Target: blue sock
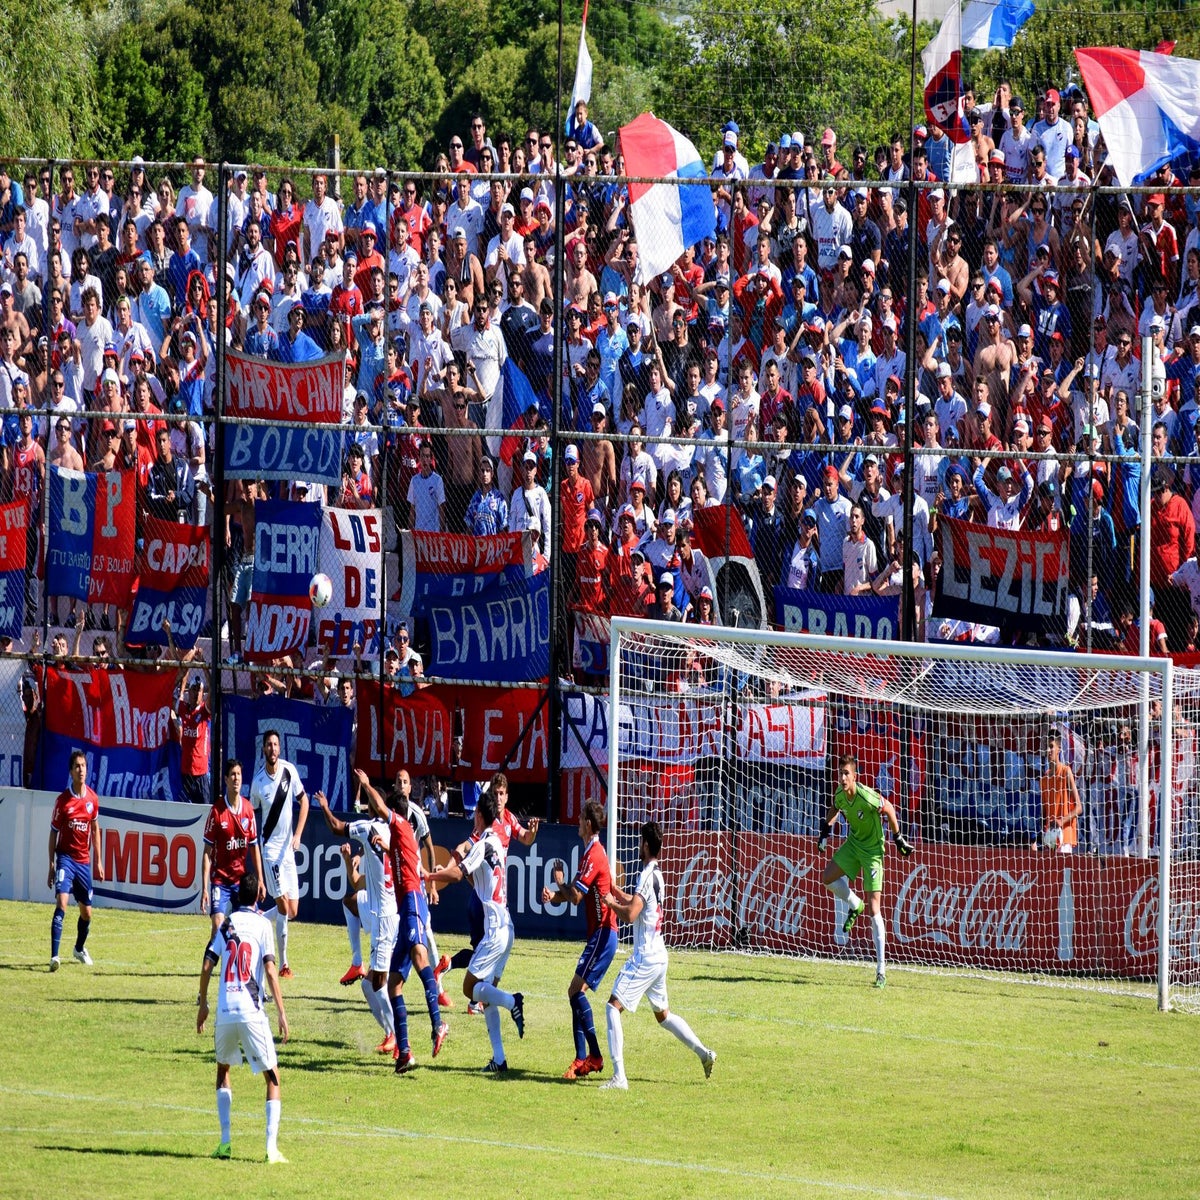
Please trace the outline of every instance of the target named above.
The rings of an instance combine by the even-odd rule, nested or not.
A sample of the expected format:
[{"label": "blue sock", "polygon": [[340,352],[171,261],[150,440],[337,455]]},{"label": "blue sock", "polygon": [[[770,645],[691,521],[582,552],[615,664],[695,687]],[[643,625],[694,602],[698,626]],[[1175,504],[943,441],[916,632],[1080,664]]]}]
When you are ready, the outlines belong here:
[{"label": "blue sock", "polygon": [[571,998],[571,1011],[572,1027],[576,1059],[582,1059],[586,1057],[586,1041],[583,1034],[580,1018],[575,1002],[575,998]]},{"label": "blue sock", "polygon": [[409,1052],[410,1048],[407,1026],[407,1011],[403,993],[398,993],[391,998],[392,1009],[396,1040],[401,1053]]},{"label": "blue sock", "polygon": [[[578,1050],[586,1044],[586,1053],[593,1057],[600,1057],[601,1055],[595,1029],[592,1009],[585,993],[581,992],[575,995],[572,1000],[572,1005],[578,1016],[578,1031],[576,1035],[576,1044]],[[584,1057],[584,1053],[580,1052],[579,1057]]]},{"label": "blue sock", "polygon": [[433,967],[426,964],[425,968],[419,968],[418,973],[424,988],[432,1026],[434,1035],[442,1023],[438,1001],[439,990]]},{"label": "blue sock", "polygon": [[77,950],[82,950],[86,942],[90,928],[90,919],[85,920],[84,918],[80,917],[77,924],[77,938],[75,948]]},{"label": "blue sock", "polygon": [[64,911],[56,906],[54,912],[52,920],[52,956],[56,957],[59,955],[64,919]]}]

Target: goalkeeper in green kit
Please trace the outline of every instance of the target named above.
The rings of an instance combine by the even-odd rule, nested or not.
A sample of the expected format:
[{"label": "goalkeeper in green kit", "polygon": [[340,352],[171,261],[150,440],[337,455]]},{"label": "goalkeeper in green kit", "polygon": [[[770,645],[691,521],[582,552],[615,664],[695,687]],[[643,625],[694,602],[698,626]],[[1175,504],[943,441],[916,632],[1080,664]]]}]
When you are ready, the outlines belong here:
[{"label": "goalkeeper in green kit", "polygon": [[[844,754],[839,760],[840,785],[825,816],[819,835],[818,851],[824,854],[839,812],[845,816],[849,833],[822,874],[822,883],[836,896],[846,901],[850,910],[842,928],[848,934],[864,910],[869,910],[877,962],[876,988],[885,987],[885,925],[880,909],[883,880],[884,839],[883,820],[885,816],[901,856],[911,855],[914,846],[902,835],[893,805],[872,789],[858,782],[856,756]],[[862,871],[864,900],[855,895],[850,885]]]}]

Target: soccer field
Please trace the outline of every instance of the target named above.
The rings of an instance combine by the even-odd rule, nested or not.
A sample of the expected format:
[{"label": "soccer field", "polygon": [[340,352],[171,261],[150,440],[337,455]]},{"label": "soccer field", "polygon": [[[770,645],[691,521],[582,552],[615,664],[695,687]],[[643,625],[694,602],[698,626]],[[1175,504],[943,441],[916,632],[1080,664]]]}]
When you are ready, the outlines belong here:
[{"label": "soccer field", "polygon": [[[671,1004],[719,1055],[709,1083],[695,1057],[656,1026],[646,1006],[624,1018],[629,1093],[601,1092],[593,1079],[568,1084],[559,1078],[573,1054],[565,992],[579,947],[574,944],[518,941],[503,982],[526,996],[527,1033],[522,1042],[504,1015],[510,1075],[496,1080],[478,1073],[490,1056],[482,1018],[467,1016],[455,973],[451,1039],[432,1066],[423,1004],[410,1005],[410,1028],[421,1069],[402,1079],[371,1049],[381,1038],[358,989],[336,983],[347,963],[346,935],[338,928],[293,924],[289,951],[296,977],[284,984],[293,1040],[280,1048],[285,1166],[263,1164],[264,1088],[244,1067],[234,1070],[233,1162],[208,1160],[218,1140],[211,1033],[195,1034],[196,987],[207,920],[97,909],[89,946],[97,964],[89,970],[70,959],[76,915],[68,914],[62,971],[46,972],[51,905],[1,903],[0,969],[0,1121],[4,1150],[0,1194],[7,1198],[393,1195],[537,1197],[581,1193],[627,1196],[1186,1197],[1200,1194],[1200,1017],[1157,1013],[1151,1000],[893,968],[886,991],[872,990],[873,967],[680,952],[671,957]],[[601,1002],[595,1006],[606,1059]]]}]

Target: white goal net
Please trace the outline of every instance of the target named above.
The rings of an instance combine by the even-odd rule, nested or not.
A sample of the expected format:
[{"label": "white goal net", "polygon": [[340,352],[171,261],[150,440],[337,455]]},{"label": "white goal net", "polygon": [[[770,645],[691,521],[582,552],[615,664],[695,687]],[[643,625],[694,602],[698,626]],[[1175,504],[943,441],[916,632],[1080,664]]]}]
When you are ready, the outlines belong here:
[{"label": "white goal net", "polygon": [[[916,852],[903,859],[888,839],[882,902],[889,962],[932,968],[996,970],[1151,994],[1164,1006],[1200,1007],[1200,931],[1197,724],[1200,719],[1200,672],[1172,668],[1169,660],[957,646],[910,645],[622,619],[612,622],[608,850],[626,879],[636,877],[640,824],[657,819],[665,831],[661,863],[669,894],[663,929],[670,945],[853,960],[874,958],[868,922],[842,933],[846,909],[820,882],[825,864],[846,833],[839,822],[826,855],[817,853],[818,830],[835,791],[839,757],[854,754],[860,780],[890,800]],[[1164,921],[1158,900],[1165,890],[1171,901]]]}]

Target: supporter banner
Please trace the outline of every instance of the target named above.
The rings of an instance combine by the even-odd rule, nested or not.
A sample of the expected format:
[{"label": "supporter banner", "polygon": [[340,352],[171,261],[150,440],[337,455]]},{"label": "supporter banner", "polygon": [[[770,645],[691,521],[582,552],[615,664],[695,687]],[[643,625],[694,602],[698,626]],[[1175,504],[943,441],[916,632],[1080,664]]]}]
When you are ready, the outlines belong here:
[{"label": "supporter banner", "polygon": [[548,572],[495,589],[478,597],[431,602],[428,608],[430,653],[426,668],[426,674],[454,679],[491,682],[519,682],[540,680],[548,676],[550,625]]},{"label": "supporter banner", "polygon": [[253,587],[245,625],[244,653],[248,661],[268,661],[281,655],[304,651],[307,644],[311,614],[311,603],[308,592],[312,576],[317,570],[322,511],[319,506],[310,503],[282,501],[256,501]]},{"label": "supporter banner", "polygon": [[828,635],[838,637],[874,638],[892,640],[898,637],[899,623],[899,602],[897,597],[849,596],[777,586],[774,590],[777,624],[786,631]]},{"label": "supporter banner", "polygon": [[352,742],[354,718],[352,710],[339,706],[327,706],[275,696],[259,697],[226,696],[223,700],[224,751],[226,759],[236,757],[243,763],[243,776],[247,790],[253,774],[262,764],[261,743],[265,733],[271,729],[279,734],[282,757],[296,765],[301,781],[310,797],[318,790],[324,791],[334,809],[349,808],[352,800],[349,753]]},{"label": "supporter banner", "polygon": [[[32,761],[25,763],[26,725],[22,707],[18,702],[22,677],[30,668],[23,659],[0,659],[0,695],[12,698],[0,707],[0,788],[19,787],[29,784],[36,759],[36,750]],[[60,766],[61,786],[66,786],[67,768],[65,763]]]},{"label": "supporter banner", "polygon": [[610,618],[601,614],[577,611],[574,614],[573,669],[594,675],[607,675],[609,668],[609,651],[611,628]]},{"label": "supporter banner", "polygon": [[0,506],[0,634],[18,639],[22,636],[25,601],[27,530],[29,511],[27,503],[19,500]]},{"label": "supporter banner", "polygon": [[1067,531],[1011,531],[945,517],[941,522],[941,566],[933,610],[933,616],[1039,632],[1051,621],[1064,617],[1068,587],[1069,552]]},{"label": "supporter banner", "polygon": [[[883,900],[889,960],[933,965],[978,966],[1033,972],[1071,972],[1149,978],[1156,974],[1158,890],[1156,861],[1130,858],[1100,859],[1007,848],[941,847],[927,857],[922,846],[906,861],[888,852]],[[692,940],[702,931],[721,943],[774,952],[872,955],[869,930],[847,936],[840,929],[846,913],[819,881],[827,858],[817,854],[811,836],[742,835],[733,854],[727,838],[712,834],[692,833],[665,839],[661,861],[669,899],[664,912],[664,935],[672,942]],[[1200,965],[1200,922],[1192,904],[1182,899],[1171,907],[1172,956],[1193,970]],[[1200,870],[1195,863],[1179,863],[1178,896],[1189,896]]]},{"label": "supporter banner", "polygon": [[99,669],[71,671],[49,666],[45,681],[45,716],[36,769],[33,774],[34,785],[61,791],[70,752],[78,747],[88,753],[89,783],[99,795],[174,800],[180,787],[180,750],[169,734],[169,718],[173,705],[175,671],[148,673]]},{"label": "supporter banner", "polygon": [[46,562],[48,595],[128,607],[135,568],[136,478],[132,472],[87,473],[50,466],[49,473],[50,520]]},{"label": "supporter banner", "polygon": [[348,657],[356,643],[361,644],[365,657],[378,658],[382,609],[380,566],[382,546],[382,517],[379,510],[353,510],[329,509],[324,512],[321,528],[319,561],[321,571],[330,577],[333,591],[332,601],[323,609],[315,610],[317,643],[327,646],[334,657]]},{"label": "supporter banner", "polygon": [[357,707],[357,737],[355,743],[355,765],[375,776],[381,770],[390,779],[402,768],[413,774],[449,774],[453,736],[452,706],[448,699],[450,690],[436,687],[418,689],[410,695],[402,696],[397,688],[383,688],[382,704],[380,683],[364,680],[358,685]]},{"label": "supporter banner", "polygon": [[479,537],[468,535],[402,531],[400,535],[401,579],[398,597],[401,615],[424,616],[432,601],[476,596],[501,586],[517,583],[533,574],[531,539],[528,534],[512,533]]},{"label": "supporter banner", "polygon": [[227,424],[223,470],[226,478],[305,480],[337,485],[341,482],[344,439],[342,431],[317,428],[342,423],[345,364],[343,355],[294,364],[279,363],[229,350],[226,357],[226,417],[255,418],[283,422],[300,422],[307,426]]},{"label": "supporter banner", "polygon": [[769,618],[768,608],[757,563],[739,509],[728,504],[693,511],[695,545],[705,556],[709,586],[714,596],[714,619],[717,623],[744,628],[766,628]]},{"label": "supporter banner", "polygon": [[463,688],[459,693],[463,716],[463,739],[459,774],[484,780],[502,769],[513,783],[544,783],[548,778],[549,752],[548,748],[549,704],[543,702],[545,695],[542,689],[522,688],[507,689]]},{"label": "supporter banner", "polygon": [[143,528],[143,547],[139,563],[138,587],[129,620],[128,639],[132,644],[168,644],[162,625],[164,618],[170,621],[173,640],[182,650],[194,647],[206,615],[206,601],[210,567],[209,529],[146,517]]}]

